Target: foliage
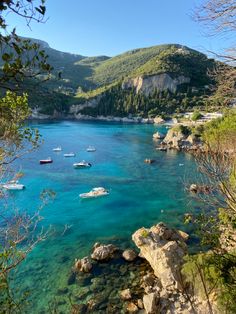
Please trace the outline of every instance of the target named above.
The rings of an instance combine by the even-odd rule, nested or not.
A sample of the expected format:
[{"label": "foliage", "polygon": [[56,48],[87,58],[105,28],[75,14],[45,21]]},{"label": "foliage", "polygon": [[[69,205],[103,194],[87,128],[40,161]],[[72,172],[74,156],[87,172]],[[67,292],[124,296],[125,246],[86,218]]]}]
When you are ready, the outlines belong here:
[{"label": "foliage", "polygon": [[196,121],[202,118],[202,114],[197,110],[195,110],[192,115],[191,119],[193,120],[191,121]]},{"label": "foliage", "polygon": [[[43,21],[46,10],[45,4],[45,0],[24,0],[20,1],[8,0],[2,0],[0,6],[0,24],[1,70],[0,85],[2,97],[0,100],[0,170],[1,182],[6,182],[13,179],[16,180],[20,175],[19,173],[14,176],[15,172],[11,167],[13,161],[35,148],[40,144],[40,137],[38,131],[25,126],[25,119],[29,117],[30,112],[27,94],[22,92],[21,88],[29,81],[33,84],[40,74],[48,77],[52,68],[47,62],[47,56],[44,50],[40,50],[40,45],[18,36],[15,29],[9,31],[7,19],[9,13],[13,13],[24,18],[28,25],[33,20],[39,22]],[[43,240],[47,234],[38,225],[42,218],[40,214],[40,209],[31,215],[12,206],[4,206],[3,201],[7,198],[3,189],[1,189],[1,199],[0,214],[1,220],[0,225],[1,229],[0,238],[0,313],[18,313],[22,312],[22,307],[27,298],[26,294],[22,295],[17,301],[15,297],[16,291],[11,289],[11,272],[25,259],[27,255],[39,241]],[[48,191],[43,193],[42,200],[43,205],[55,194]],[[4,90],[7,90],[4,96]]]},{"label": "foliage", "polygon": [[191,282],[192,287],[194,291],[194,294],[199,295],[204,299],[208,299],[208,306],[212,311],[212,298],[214,302],[213,295],[217,290],[217,297],[218,306],[224,311],[228,313],[235,313],[236,309],[235,299],[236,295],[236,255],[234,252],[230,253],[226,253],[221,255],[217,255],[211,252],[206,253],[202,253],[192,256],[187,256],[185,259],[185,263],[183,267],[182,272],[188,282]]},{"label": "foliage", "polygon": [[204,96],[197,96],[188,89],[184,92],[179,92],[173,93],[168,90],[161,92],[156,89],[151,94],[147,95],[140,93],[136,93],[135,88],[127,89],[122,88],[122,82],[99,88],[98,90],[92,91],[86,94],[80,94],[82,98],[78,98],[80,104],[85,102],[83,101],[99,97],[101,98],[97,98],[98,102],[96,107],[85,107],[80,113],[95,116],[99,115],[126,116],[130,114],[153,117],[157,115],[163,115],[172,114],[175,112],[184,112],[187,110],[191,110],[195,106],[204,106]]}]

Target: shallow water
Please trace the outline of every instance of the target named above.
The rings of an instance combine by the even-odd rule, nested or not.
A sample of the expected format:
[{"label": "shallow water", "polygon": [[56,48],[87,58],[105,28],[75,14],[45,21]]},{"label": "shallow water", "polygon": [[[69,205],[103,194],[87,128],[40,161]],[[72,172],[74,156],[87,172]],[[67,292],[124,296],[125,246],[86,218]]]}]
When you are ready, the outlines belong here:
[{"label": "shallow water", "polygon": [[[24,176],[20,181],[27,186],[24,191],[19,191],[11,194],[18,207],[33,210],[39,205],[39,194],[44,188],[52,189],[57,193],[54,202],[46,206],[42,212],[44,219],[43,223],[46,227],[52,224],[54,231],[47,240],[38,245],[23,264],[15,275],[16,284],[21,286],[22,291],[29,289],[31,293],[30,298],[32,302],[28,309],[29,313],[48,313],[48,307],[58,293],[58,289],[68,289],[67,294],[72,295],[78,293],[79,285],[68,285],[68,277],[75,258],[81,258],[89,253],[94,242],[115,243],[124,248],[132,245],[131,236],[134,231],[143,226],[148,227],[158,222],[163,221],[174,227],[183,228],[183,214],[188,211],[187,196],[184,191],[183,180],[194,173],[195,167],[190,155],[173,151],[165,152],[156,151],[152,136],[157,127],[150,125],[141,125],[106,123],[66,122],[52,123],[43,122],[31,124],[38,128],[44,139],[44,144],[35,152],[27,156],[20,162]],[[80,200],[78,195],[97,186],[102,186],[110,190],[110,195],[99,199]],[[92,163],[92,167],[88,169],[74,169],[72,163],[84,159]],[[39,159],[52,157],[54,162],[48,165],[39,165]],[[66,158],[62,156],[66,152],[76,152],[76,158]],[[90,145],[95,146],[97,151],[89,154],[85,148]],[[157,161],[153,164],[144,164],[144,158],[151,158]],[[63,148],[62,152],[56,153],[52,152],[52,148],[59,146]],[[67,311],[65,305],[61,303],[63,314]],[[166,132],[165,127],[159,127],[159,131]],[[65,225],[69,227],[65,232]],[[83,296],[79,301],[83,302]]]}]

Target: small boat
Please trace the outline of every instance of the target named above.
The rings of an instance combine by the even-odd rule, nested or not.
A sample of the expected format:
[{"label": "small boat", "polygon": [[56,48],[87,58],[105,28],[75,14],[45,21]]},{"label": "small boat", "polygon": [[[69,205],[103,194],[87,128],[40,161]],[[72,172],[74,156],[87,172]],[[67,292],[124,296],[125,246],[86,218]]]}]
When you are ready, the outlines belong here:
[{"label": "small boat", "polygon": [[90,146],[85,150],[88,152],[95,152],[96,151],[95,147],[91,146]]},{"label": "small boat", "polygon": [[92,166],[91,163],[87,162],[83,160],[83,161],[76,163],[73,164],[74,168],[88,168]]},{"label": "small boat", "polygon": [[3,188],[9,190],[22,190],[26,187],[22,184],[19,184],[17,180],[11,180],[13,181],[9,181],[9,182],[2,185]]},{"label": "small boat", "polygon": [[54,161],[50,158],[52,157],[48,157],[47,159],[43,159],[38,162],[41,164],[46,164],[51,163]]},{"label": "small boat", "polygon": [[144,161],[145,163],[150,164],[154,163],[155,161],[156,160],[146,158]]},{"label": "small boat", "polygon": [[82,198],[93,198],[109,195],[109,193],[105,188],[101,187],[97,187],[95,188],[94,188],[90,191],[86,193],[83,193],[79,195],[81,199]]},{"label": "small boat", "polygon": [[165,151],[166,153],[167,149],[166,147],[157,147],[156,150],[161,151]]},{"label": "small boat", "polygon": [[61,146],[57,146],[59,147],[53,148],[54,153],[55,152],[59,152],[62,151],[62,147]]},{"label": "small boat", "polygon": [[75,157],[76,155],[76,154],[72,152],[70,153],[66,153],[65,152],[64,157]]}]

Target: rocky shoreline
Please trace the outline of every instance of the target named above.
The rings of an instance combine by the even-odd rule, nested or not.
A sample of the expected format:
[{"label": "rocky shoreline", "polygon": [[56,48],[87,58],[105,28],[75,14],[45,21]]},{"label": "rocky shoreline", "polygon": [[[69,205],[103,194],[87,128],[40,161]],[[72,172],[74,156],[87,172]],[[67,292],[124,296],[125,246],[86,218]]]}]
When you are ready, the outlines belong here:
[{"label": "rocky shoreline", "polygon": [[[123,251],[113,244],[105,244],[95,243],[91,255],[75,261],[72,271],[68,280],[69,284],[82,283],[86,281],[90,283],[80,295],[73,307],[76,313],[128,313],[151,314],[177,314],[183,313],[187,314],[196,313],[204,314],[207,313],[207,308],[206,301],[199,298],[199,296],[193,295],[190,283],[186,282],[181,270],[184,262],[184,258],[188,252],[186,243],[189,236],[185,232],[167,227],[164,223],[159,223],[149,228],[141,228],[132,235],[132,239],[140,253],[133,249],[127,249]],[[109,275],[109,268],[113,269]]]}]

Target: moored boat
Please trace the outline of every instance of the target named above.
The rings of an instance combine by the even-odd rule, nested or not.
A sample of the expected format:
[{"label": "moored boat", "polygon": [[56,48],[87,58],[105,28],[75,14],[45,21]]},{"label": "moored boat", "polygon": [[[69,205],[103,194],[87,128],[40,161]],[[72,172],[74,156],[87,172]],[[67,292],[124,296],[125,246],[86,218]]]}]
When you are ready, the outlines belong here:
[{"label": "moored boat", "polygon": [[75,157],[76,155],[77,154],[70,152],[72,153],[66,153],[65,152],[64,157]]},{"label": "moored boat", "polygon": [[92,146],[90,146],[85,150],[88,152],[95,152],[96,150],[96,148]]},{"label": "moored boat", "polygon": [[94,188],[90,191],[86,193],[83,193],[79,195],[81,199],[82,198],[93,198],[109,195],[108,189],[107,191],[105,188],[101,187],[97,187],[95,188]]},{"label": "moored boat", "polygon": [[19,184],[17,180],[11,180],[13,181],[9,181],[9,182],[2,185],[3,188],[9,190],[22,190],[26,187],[22,184]]},{"label": "moored boat", "polygon": [[38,162],[41,164],[46,164],[51,163],[54,161],[50,158],[52,157],[48,157],[47,159],[42,159]]},{"label": "moored boat", "polygon": [[83,161],[76,163],[73,164],[73,167],[76,168],[88,168],[92,166],[91,163],[87,162],[83,160]]},{"label": "moored boat", "polygon": [[54,153],[55,152],[59,152],[62,151],[62,147],[61,146],[57,146],[59,147],[53,148]]}]

